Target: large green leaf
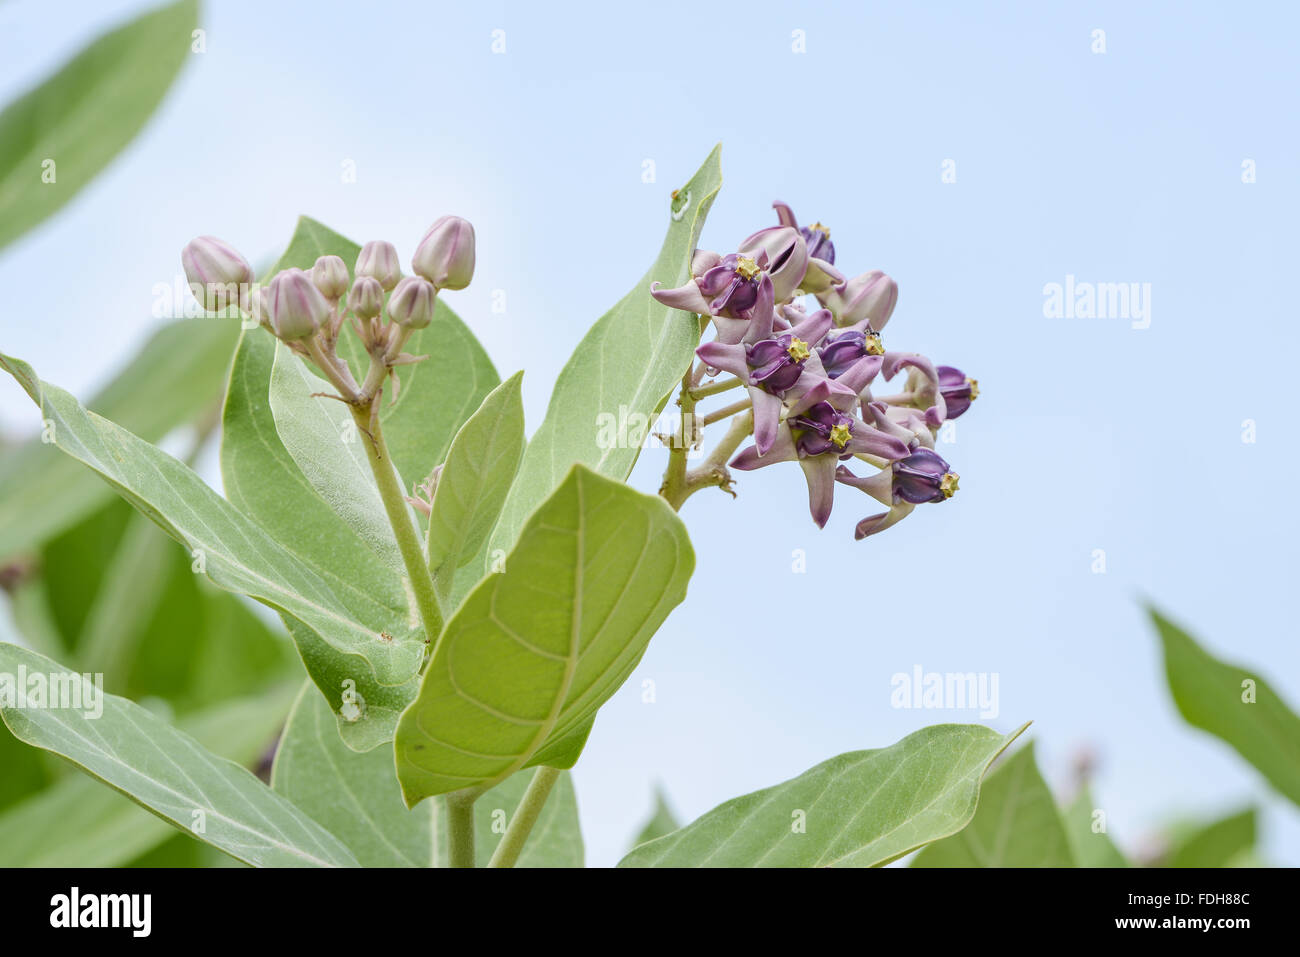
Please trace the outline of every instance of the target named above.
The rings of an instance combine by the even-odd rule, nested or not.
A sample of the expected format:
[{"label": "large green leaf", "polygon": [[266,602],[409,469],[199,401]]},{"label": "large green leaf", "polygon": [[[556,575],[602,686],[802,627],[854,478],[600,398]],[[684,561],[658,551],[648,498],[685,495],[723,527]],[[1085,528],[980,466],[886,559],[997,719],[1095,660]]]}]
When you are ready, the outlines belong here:
[{"label": "large green leaf", "polygon": [[1108,835],[1106,828],[1107,820],[1099,811],[1088,787],[1084,785],[1069,805],[1063,809],[1062,816],[1073,857],[1078,866],[1092,868],[1129,866],[1127,861]]},{"label": "large green leaf", "polygon": [[[0,715],[14,735],[28,744],[55,752],[175,826],[245,862],[259,866],[355,866],[355,857],[335,838],[244,768],[211,752],[195,740],[129,700],[104,693],[101,711],[62,707],[17,707],[6,702]],[[46,658],[13,645],[0,644],[0,669],[14,676],[39,674],[49,678],[90,688],[90,681]]]},{"label": "large green leaf", "polygon": [[[518,468],[525,444],[521,386],[522,372],[515,374],[496,388],[457,433],[436,486],[428,528],[427,554],[440,594],[447,597],[455,581],[457,570],[482,554]],[[471,576],[475,581],[489,570],[483,567],[471,567]]]},{"label": "large green leaf", "polygon": [[656,629],[684,596],[695,558],[682,522],[664,501],[577,467],[530,518],[501,573],[492,574],[471,593],[447,625],[422,679],[418,698],[402,716],[395,740],[399,781],[408,806],[428,796],[472,786],[494,785],[527,765],[571,766],[578,757],[595,712],[631,673]]},{"label": "large green leaf", "polygon": [[1165,862],[1165,866],[1180,868],[1221,868],[1230,866],[1248,856],[1255,848],[1257,834],[1256,811],[1253,807],[1192,829],[1179,836]]},{"label": "large green leaf", "polygon": [[[364,866],[447,867],[445,808],[439,799],[417,809],[406,809],[399,790],[391,752],[382,749],[360,754],[345,747],[336,732],[334,719],[323,697],[309,684],[303,687],[276,755],[272,787],[345,842]],[[556,784],[516,867],[581,867],[584,857],[572,781],[566,772]],[[531,772],[520,772],[480,797],[476,810],[476,856],[481,867],[487,863],[526,788]]]},{"label": "large green leaf", "polygon": [[912,862],[917,867],[1072,867],[1076,865],[1061,817],[1051,793],[1038,771],[1032,742],[999,764],[986,779],[974,819],[958,833],[923,849]]},{"label": "large green leaf", "polygon": [[[237,319],[183,319],[160,327],[110,384],[86,404],[88,408],[152,443],[178,427],[217,405],[240,329]],[[53,445],[37,438],[0,456],[0,559],[34,549],[59,532],[75,524],[112,498],[112,490],[85,468],[59,454]]]},{"label": "large green leaf", "polygon": [[[122,865],[179,835],[175,828],[92,777],[73,773],[0,816],[0,865],[18,867],[113,867]],[[207,749],[246,768],[260,758],[282,724],[292,701],[293,684],[279,685],[249,697],[232,700],[180,720],[176,726]],[[36,749],[21,744],[28,753],[41,754]]]},{"label": "large green leaf", "polygon": [[[402,585],[402,579],[380,560],[312,486],[281,442],[268,395],[277,344],[263,329],[246,330],[237,350],[223,418],[221,465],[227,498],[329,584],[351,615],[398,638],[398,633],[384,624],[395,614],[407,619],[402,633],[420,638],[418,616]],[[494,368],[474,336],[441,300],[431,325],[413,335],[407,351],[431,356],[427,361],[399,368],[402,385],[396,402],[386,396],[380,416],[388,446],[407,485],[423,479],[444,458],[456,432],[498,382]],[[364,751],[392,740],[398,713],[415,697],[415,680],[395,686],[378,681],[363,656],[332,653],[330,642],[299,621],[286,620],[312,677],[339,716],[339,730],[350,747]],[[351,265],[360,247],[310,218],[301,217],[287,250],[270,272],[290,267],[309,268],[320,255],[338,255]],[[357,371],[365,371],[354,336],[345,330],[339,346]],[[344,707],[345,688],[350,699],[365,703],[360,710]]]},{"label": "large green leaf", "polygon": [[70,394],[39,380],[29,365],[1,355],[0,364],[15,377],[39,406],[56,443],[64,451],[99,472],[121,494],[188,549],[208,577],[222,588],[248,595],[301,621],[320,635],[330,653],[363,658],[378,681],[393,685],[411,680],[423,657],[423,644],[410,619],[373,600],[364,617],[343,606],[327,582],[288,553],[272,537],[208,487],[190,468],[111,422],[85,410]]},{"label": "large green leaf", "polygon": [[1216,659],[1205,651],[1183,630],[1153,609],[1149,610],[1163,643],[1167,680],[1176,705],[1185,720],[1227,742],[1285,796],[1300,805],[1300,719],[1275,690],[1256,670]]},{"label": "large green leaf", "polygon": [[911,734],[890,747],[841,754],[784,783],[730,800],[679,830],[635,848],[620,862],[619,867],[796,867],[829,866],[865,867],[883,865],[926,843],[955,833],[971,819],[980,798],[980,780],[991,761],[1023,731],[1023,727],[1005,737],[981,725],[935,725]]},{"label": "large green leaf", "polygon": [[652,280],[673,288],[686,282],[690,274],[690,261],[709,209],[721,185],[719,145],[692,178],[673,197],[667,235],[658,257],[644,277],[588,331],[557,379],[544,420],[530,441],[489,549],[508,553],[530,513],[549,495],[576,462],[602,475],[622,481],[630,472],[640,452],[639,442],[603,442],[597,419],[603,414],[620,419],[641,414],[653,420],[693,359],[700,333],[697,316],[660,305],[649,293]]},{"label": "large green leaf", "polygon": [[94,41],[48,79],[7,106],[0,114],[0,248],[6,245],[66,204],[135,137],[163,98],[189,53],[198,12],[197,0],[184,0],[148,13]]}]

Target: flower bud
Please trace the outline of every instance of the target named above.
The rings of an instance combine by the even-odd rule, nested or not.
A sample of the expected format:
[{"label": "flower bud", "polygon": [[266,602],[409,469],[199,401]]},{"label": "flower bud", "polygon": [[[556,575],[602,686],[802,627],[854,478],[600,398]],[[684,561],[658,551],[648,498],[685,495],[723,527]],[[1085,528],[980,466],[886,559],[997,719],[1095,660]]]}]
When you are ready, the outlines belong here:
[{"label": "flower bud", "polygon": [[767,252],[768,262],[766,268],[772,279],[776,303],[780,303],[790,299],[803,281],[808,267],[808,252],[806,243],[798,231],[790,227],[777,226],[760,230],[746,239],[739,248],[739,254],[752,257],[761,250]]},{"label": "flower bud", "polygon": [[893,312],[897,301],[898,289],[894,280],[879,270],[873,270],[855,277],[819,295],[820,302],[835,314],[838,325],[844,326],[867,322],[876,333],[882,330]]},{"label": "flower bud", "polygon": [[378,280],[371,276],[358,276],[353,284],[347,300],[348,308],[360,319],[372,319],[382,312],[384,297],[384,291]]},{"label": "flower bud", "polygon": [[313,282],[326,298],[335,302],[347,292],[349,279],[346,265],[340,257],[332,255],[326,255],[318,258],[311,272]]},{"label": "flower bud", "polygon": [[285,341],[297,340],[314,334],[331,315],[331,307],[314,283],[310,275],[301,269],[291,268],[278,273],[271,281],[266,299],[272,331],[279,338]]},{"label": "flower bud", "polygon": [[941,502],[952,497],[958,488],[958,475],[950,471],[948,463],[931,449],[921,448],[912,452],[909,456],[893,464],[893,492],[895,500],[915,504],[930,502]]},{"label": "flower bud", "polygon": [[390,318],[399,325],[419,330],[429,325],[433,317],[437,290],[433,283],[426,279],[418,276],[405,277],[399,282],[389,298],[388,309]]},{"label": "flower bud", "polygon": [[418,247],[412,260],[412,269],[440,289],[460,290],[469,285],[473,275],[475,263],[475,235],[472,225],[465,219],[454,216],[444,216],[437,220],[426,233]]},{"label": "flower bud", "polygon": [[200,236],[186,245],[182,252],[181,259],[190,287],[196,298],[210,311],[218,311],[242,302],[244,288],[253,281],[253,269],[237,250],[215,237]]},{"label": "flower bud", "polygon": [[947,419],[955,419],[964,413],[978,396],[979,392],[977,380],[968,377],[959,369],[947,366],[938,366],[937,370],[939,390],[945,401]]},{"label": "flower bud", "polygon": [[369,276],[375,278],[385,291],[392,290],[401,276],[400,266],[397,251],[393,245],[385,241],[372,241],[365,244],[360,253],[356,262],[354,271],[357,276]]}]

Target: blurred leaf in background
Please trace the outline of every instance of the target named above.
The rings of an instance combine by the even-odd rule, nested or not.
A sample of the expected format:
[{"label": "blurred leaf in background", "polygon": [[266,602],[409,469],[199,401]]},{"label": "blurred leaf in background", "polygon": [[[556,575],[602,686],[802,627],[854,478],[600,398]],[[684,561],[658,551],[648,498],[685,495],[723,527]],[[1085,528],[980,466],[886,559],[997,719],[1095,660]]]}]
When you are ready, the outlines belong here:
[{"label": "blurred leaf in background", "polygon": [[0,250],[69,202],[135,137],[158,106],[190,53],[198,18],[198,0],[183,0],[150,12],[94,40],[52,76],[9,104],[0,114]]},{"label": "blurred leaf in background", "polygon": [[1178,710],[1189,723],[1224,740],[1259,771],[1277,790],[1300,806],[1300,717],[1282,700],[1275,688],[1254,669],[1216,659],[1199,646],[1188,633],[1154,610],[1149,611],[1162,641],[1167,679]]}]

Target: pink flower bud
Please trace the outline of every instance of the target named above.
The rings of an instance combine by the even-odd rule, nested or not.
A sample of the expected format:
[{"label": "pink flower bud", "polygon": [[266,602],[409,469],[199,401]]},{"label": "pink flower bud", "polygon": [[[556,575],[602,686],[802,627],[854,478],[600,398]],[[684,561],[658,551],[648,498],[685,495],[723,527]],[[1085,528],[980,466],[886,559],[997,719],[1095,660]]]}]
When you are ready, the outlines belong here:
[{"label": "pink flower bud", "polygon": [[340,256],[326,255],[318,258],[311,272],[313,282],[326,298],[335,302],[348,291],[349,278],[346,266]]},{"label": "pink flower bud", "polygon": [[370,319],[379,315],[383,309],[384,291],[378,280],[370,276],[358,276],[353,285],[348,297],[347,306],[359,319]]},{"label": "pink flower bud", "polygon": [[412,269],[440,289],[460,290],[469,285],[473,275],[475,263],[475,235],[472,225],[465,219],[454,216],[443,216],[432,225],[417,248],[412,261]]},{"label": "pink flower bud", "polygon": [[423,328],[429,325],[434,313],[437,289],[431,281],[418,276],[404,277],[397,285],[389,298],[388,309],[390,318],[401,326],[417,329]]},{"label": "pink flower bud", "polygon": [[331,307],[314,283],[310,275],[301,269],[291,268],[278,273],[271,281],[266,299],[266,306],[269,312],[272,331],[279,338],[286,341],[301,339],[314,334],[331,316]]},{"label": "pink flower bud", "polygon": [[879,270],[873,270],[848,280],[848,282],[820,293],[817,298],[834,313],[838,325],[845,326],[868,322],[874,331],[881,332],[894,310],[898,295],[898,287],[894,280]]},{"label": "pink flower bud", "polygon": [[186,245],[182,252],[181,259],[190,287],[196,298],[210,311],[218,311],[241,303],[246,286],[253,281],[253,269],[237,250],[215,237],[200,236]]},{"label": "pink flower bud", "polygon": [[354,272],[358,276],[369,276],[375,278],[385,291],[392,290],[401,276],[400,264],[397,252],[393,245],[385,241],[372,241],[365,244],[357,259]]}]

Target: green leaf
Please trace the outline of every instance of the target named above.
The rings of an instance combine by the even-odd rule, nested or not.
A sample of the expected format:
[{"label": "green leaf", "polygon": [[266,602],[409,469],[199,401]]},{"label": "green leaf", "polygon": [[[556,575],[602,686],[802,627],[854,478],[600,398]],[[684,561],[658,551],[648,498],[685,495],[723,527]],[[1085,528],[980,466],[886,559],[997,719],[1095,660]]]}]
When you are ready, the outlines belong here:
[{"label": "green leaf", "polygon": [[886,864],[921,845],[957,832],[971,819],[980,796],[980,780],[990,762],[1023,731],[1023,727],[1004,737],[983,726],[950,724],[927,727],[886,748],[844,753],[786,782],[726,802],[685,827],[634,849],[620,862],[619,867],[747,867],[876,866]]},{"label": "green leaf", "polygon": [[1216,659],[1197,645],[1190,635],[1152,608],[1150,613],[1162,639],[1167,679],[1175,702],[1185,720],[1225,741],[1258,770],[1279,791],[1300,806],[1300,717],[1284,702],[1274,687],[1253,669]]},{"label": "green leaf", "polygon": [[20,579],[12,596],[23,611],[15,620],[25,645],[87,673],[104,673],[106,690],[129,697],[162,697],[179,713],[202,708],[263,685],[297,667],[297,656],[282,629],[267,626],[240,598],[212,587],[201,575],[195,574],[189,554],[125,501],[118,498],[44,545],[32,573]]},{"label": "green leaf", "polygon": [[709,209],[721,185],[719,145],[686,185],[675,193],[667,235],[656,262],[627,295],[593,325],[559,375],[544,420],[531,439],[488,549],[508,553],[530,513],[549,495],[576,462],[601,475],[623,481],[639,456],[640,442],[610,441],[599,429],[601,415],[621,420],[626,416],[643,415],[652,421],[690,364],[701,333],[696,315],[664,307],[649,295],[652,280],[673,288],[686,282],[690,275],[690,261]]},{"label": "green leaf", "polygon": [[[402,633],[422,638],[414,606],[402,587],[402,579],[366,548],[361,539],[309,484],[278,435],[269,396],[276,341],[262,329],[246,331],[237,348],[223,419],[221,464],[226,496],[244,514],[268,531],[277,542],[325,580],[354,618],[401,639],[391,622],[396,616],[407,620]],[[396,402],[386,397],[380,414],[387,444],[407,484],[423,478],[444,459],[455,433],[499,381],[489,359],[464,324],[439,300],[432,324],[411,337],[408,352],[431,355],[428,360],[398,369],[402,385]],[[340,655],[332,643],[302,623],[285,619],[310,674],[339,716],[339,730],[350,748],[367,750],[392,740],[398,715],[413,698],[417,686],[414,679],[395,685],[378,680],[362,654]],[[309,268],[320,255],[338,255],[351,265],[360,247],[312,219],[302,216],[287,250],[270,272],[290,267]],[[354,369],[364,371],[354,335],[346,331],[340,339],[340,351],[349,357]],[[345,686],[366,706],[343,717]]]},{"label": "green leaf", "polygon": [[[448,844],[444,806],[440,800],[416,809],[406,809],[396,778],[392,755],[387,749],[358,754],[341,743],[330,708],[309,683],[303,687],[278,750],[273,771],[273,788],[342,840],[365,866],[425,867],[447,865]],[[517,866],[582,867],[582,843],[571,779],[566,772],[556,784]],[[526,788],[531,771],[515,775],[483,795],[476,806],[476,857],[485,866]]]},{"label": "green leaf", "polygon": [[[175,828],[87,774],[72,774],[0,817],[0,865],[32,867],[117,867],[175,838],[186,839]],[[281,726],[292,700],[293,684],[287,683],[246,698],[236,699],[179,720],[178,728],[194,737],[200,745],[245,767],[259,760]],[[43,752],[24,744],[20,746],[28,753],[40,756]]]},{"label": "green leaf", "polygon": [[[0,724],[0,768],[4,769],[0,777],[0,811],[19,803],[30,795],[43,789],[50,781],[50,774],[42,762],[40,754],[16,739],[4,726]],[[0,826],[0,842],[4,838],[4,830]],[[0,860],[0,867],[7,862]],[[0,843],[0,852],[5,845]],[[0,816],[1,823],[4,817]]]},{"label": "green leaf", "polygon": [[190,52],[198,11],[196,0],[183,0],[144,15],[96,39],[48,79],[7,106],[0,115],[0,248],[6,245],[62,207],[98,174],[136,135],[159,104]]},{"label": "green leaf", "polygon": [[[87,403],[87,407],[152,443],[218,404],[240,328],[237,320],[209,318],[180,320],[161,327],[105,389]],[[112,498],[112,490],[79,464],[58,454],[51,444],[34,439],[0,457],[0,559],[34,549],[58,533],[76,524]]]},{"label": "green leaf", "polygon": [[[16,377],[40,408],[55,441],[62,450],[96,470],[129,501],[185,546],[208,577],[221,588],[247,595],[296,618],[319,634],[326,644],[326,654],[359,656],[373,669],[375,680],[394,685],[411,680],[423,657],[423,644],[412,621],[373,601],[364,620],[342,605],[327,583],[287,552],[269,535],[214,492],[191,469],[113,423],[84,410],[69,393],[40,381],[28,364],[0,355],[0,365]],[[367,622],[387,622],[389,639]]]},{"label": "green leaf", "polygon": [[[429,562],[441,595],[449,595],[456,570],[472,561],[484,549],[516,473],[525,445],[520,371],[497,387],[461,428],[451,446],[433,498],[427,545]],[[478,578],[488,569],[476,568]]]},{"label": "green leaf", "polygon": [[679,829],[681,826],[667,803],[666,797],[661,788],[656,787],[654,794],[654,805],[651,813],[632,844],[633,848],[649,842]]},{"label": "green leaf", "polygon": [[684,597],[695,557],[682,522],[664,501],[577,467],[530,518],[501,573],[492,574],[472,592],[447,625],[424,674],[417,699],[400,719],[395,741],[399,781],[408,807],[425,797],[473,786],[494,785],[528,765],[569,768],[578,757],[595,713],[632,671],[659,625]]},{"label": "green leaf", "polygon": [[1232,866],[1234,862],[1253,851],[1257,838],[1257,814],[1253,807],[1200,827],[1185,835],[1176,843],[1165,862],[1165,866],[1179,868],[1219,868]]},{"label": "green leaf", "polygon": [[1097,868],[1128,867],[1128,862],[1104,830],[1106,818],[1098,815],[1099,810],[1087,786],[1083,786],[1072,802],[1064,809],[1062,815],[1073,858],[1079,867]]},{"label": "green leaf", "polygon": [[[93,708],[14,706],[6,700],[0,715],[16,737],[34,746],[55,752],[175,826],[245,862],[259,866],[355,866],[356,860],[338,840],[264,785],[245,768],[204,748],[194,737],[176,729],[126,698],[103,694],[101,715]],[[91,682],[46,658],[12,645],[0,644],[0,668],[12,676],[43,674],[52,687],[56,681],[80,686],[83,706]]]},{"label": "green leaf", "polygon": [[998,765],[986,779],[974,819],[957,834],[924,848],[911,863],[918,867],[1076,867],[1065,829],[1055,802],[1036,765],[1033,746],[1031,742]]},{"label": "green leaf", "polygon": [[269,399],[279,438],[310,485],[380,559],[399,576],[405,574],[402,559],[363,445],[363,438],[343,403],[318,395],[322,381],[307,369],[302,359],[282,344],[277,344],[271,375]]}]

